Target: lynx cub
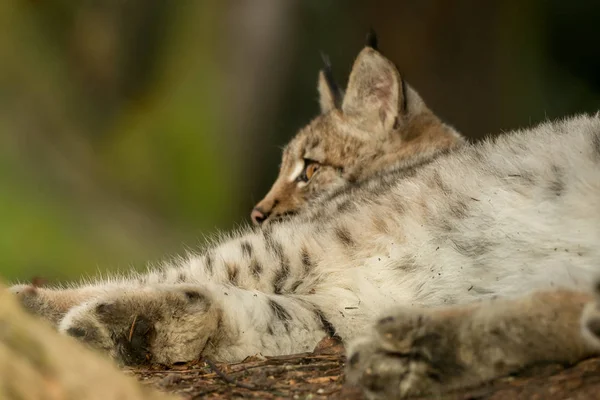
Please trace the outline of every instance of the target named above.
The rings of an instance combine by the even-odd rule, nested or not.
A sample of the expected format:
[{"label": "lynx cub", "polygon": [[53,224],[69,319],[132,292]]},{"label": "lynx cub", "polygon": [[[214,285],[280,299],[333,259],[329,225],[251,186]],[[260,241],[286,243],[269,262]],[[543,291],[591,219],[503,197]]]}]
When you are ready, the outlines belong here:
[{"label": "lynx cub", "polygon": [[[326,335],[339,334],[348,344],[348,380],[361,385],[370,398],[393,398],[429,394],[476,384],[541,360],[572,361],[597,353],[600,348],[600,311],[590,290],[600,261],[600,117],[582,116],[507,134],[479,144],[468,144],[441,152],[416,152],[391,167],[362,180],[361,162],[339,169],[339,160],[349,154],[365,161],[378,152],[355,149],[386,149],[398,134],[405,143],[424,134],[430,120],[435,137],[443,126],[434,118],[414,91],[403,84],[395,65],[370,46],[356,58],[343,101],[333,102],[301,132],[288,148],[278,184],[290,184],[304,173],[312,182],[304,187],[319,183],[337,182],[311,212],[267,227],[241,230],[198,254],[178,259],[144,275],[134,275],[66,289],[44,289],[22,286],[12,288],[29,310],[55,323],[59,330],[109,354],[120,363],[132,365],[154,362],[167,364],[206,356],[221,361],[237,361],[257,353],[272,355],[309,351]],[[310,171],[305,160],[319,162],[320,169]]]}]

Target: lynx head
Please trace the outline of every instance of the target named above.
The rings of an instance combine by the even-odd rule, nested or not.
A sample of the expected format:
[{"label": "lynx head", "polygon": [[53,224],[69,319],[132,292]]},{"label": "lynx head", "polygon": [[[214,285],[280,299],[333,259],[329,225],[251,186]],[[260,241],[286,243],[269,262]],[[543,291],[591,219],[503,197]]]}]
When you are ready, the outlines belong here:
[{"label": "lynx head", "polygon": [[279,175],[267,195],[256,205],[251,214],[252,221],[258,225],[284,218],[308,208],[314,199],[387,170],[412,166],[431,158],[443,151],[463,144],[463,139],[455,130],[441,122],[426,106],[417,93],[403,81],[395,65],[374,48],[373,39],[359,54],[353,66],[345,95],[340,91],[334,81],[328,64],[319,74],[318,85],[321,114],[297,133],[284,149]]}]

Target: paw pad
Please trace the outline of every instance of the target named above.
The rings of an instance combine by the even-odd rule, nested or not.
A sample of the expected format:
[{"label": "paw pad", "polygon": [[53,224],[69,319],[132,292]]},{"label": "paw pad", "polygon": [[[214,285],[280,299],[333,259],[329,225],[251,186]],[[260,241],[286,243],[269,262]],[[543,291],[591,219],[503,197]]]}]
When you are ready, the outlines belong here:
[{"label": "paw pad", "polygon": [[354,352],[350,357],[348,361],[350,366],[353,367],[355,367],[358,363],[360,359],[360,353],[358,352]]},{"label": "paw pad", "polygon": [[97,315],[102,316],[100,317],[105,317],[109,316],[114,313],[115,309],[114,305],[107,303],[101,303],[97,305],[96,304],[95,310]]},{"label": "paw pad", "polygon": [[589,320],[588,320],[586,324],[588,331],[599,339],[600,339],[600,318],[593,318]]},{"label": "paw pad", "polygon": [[395,321],[395,318],[391,316],[387,316],[389,317],[385,317],[379,320],[378,323],[379,325],[383,325],[391,323]]},{"label": "paw pad", "polygon": [[153,323],[147,318],[143,316],[136,316],[133,321],[129,330],[125,335],[121,335],[116,341],[117,347],[122,359],[125,364],[130,366],[146,364],[150,362],[152,354],[151,351],[151,343],[155,334],[155,329]]},{"label": "paw pad", "polygon": [[184,292],[184,293],[187,299],[191,302],[197,302],[202,300],[206,298],[200,293],[196,291],[190,290],[188,290]]},{"label": "paw pad", "polygon": [[75,327],[72,327],[68,329],[67,328],[66,333],[70,336],[71,336],[75,338],[80,338],[86,336],[86,332],[84,329]]}]

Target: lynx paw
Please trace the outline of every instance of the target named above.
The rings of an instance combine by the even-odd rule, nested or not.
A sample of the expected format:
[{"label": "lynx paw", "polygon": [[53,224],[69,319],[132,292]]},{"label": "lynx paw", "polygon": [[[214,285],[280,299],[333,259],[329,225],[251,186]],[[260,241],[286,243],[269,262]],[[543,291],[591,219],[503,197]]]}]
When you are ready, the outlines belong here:
[{"label": "lynx paw", "polygon": [[116,291],[88,302],[72,309],[60,323],[59,330],[79,340],[92,347],[105,352],[122,364],[129,365],[139,365],[149,363],[171,364],[175,362],[183,362],[192,360],[200,356],[206,344],[217,329],[220,319],[220,310],[212,304],[210,295],[200,287],[189,285],[171,285],[167,286],[141,288],[133,291]]},{"label": "lynx paw", "polygon": [[446,382],[461,371],[462,367],[458,361],[455,329],[452,322],[423,310],[403,309],[379,320],[370,334],[351,344],[348,351],[347,374],[348,380],[363,387],[367,396],[372,399],[400,398],[439,393]]}]

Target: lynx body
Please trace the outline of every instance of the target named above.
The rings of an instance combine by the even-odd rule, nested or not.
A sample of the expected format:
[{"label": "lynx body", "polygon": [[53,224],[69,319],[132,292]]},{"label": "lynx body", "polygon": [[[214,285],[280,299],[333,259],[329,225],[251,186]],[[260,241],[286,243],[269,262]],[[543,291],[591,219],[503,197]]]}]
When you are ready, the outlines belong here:
[{"label": "lynx body", "polygon": [[[431,393],[478,383],[542,360],[573,361],[597,352],[600,320],[591,289],[600,261],[600,117],[580,116],[510,133],[476,144],[432,146],[425,144],[411,154],[361,176],[370,158],[383,161],[388,143],[419,141],[430,126],[433,137],[460,138],[437,120],[414,91],[403,84],[395,65],[369,46],[357,56],[342,102],[334,103],[304,129],[287,148],[278,185],[322,182],[331,184],[302,215],[260,228],[240,230],[198,253],[179,259],[147,273],[64,289],[45,289],[22,286],[13,288],[28,309],[52,321],[60,330],[108,353],[119,362],[132,365],[150,362],[167,363],[191,360],[201,355],[220,361],[239,361],[252,354],[273,355],[309,351],[326,335],[339,335],[349,346],[348,379],[363,386],[371,398],[390,398]],[[335,159],[362,155],[358,163],[339,165]],[[370,151],[353,151],[368,142]],[[306,170],[312,162],[319,162],[318,170]],[[391,154],[402,151],[400,144]]]}]

